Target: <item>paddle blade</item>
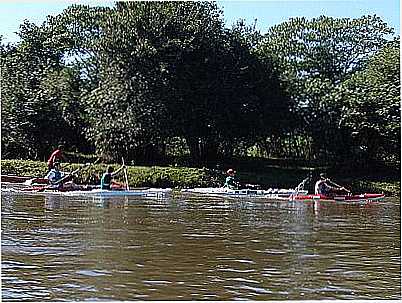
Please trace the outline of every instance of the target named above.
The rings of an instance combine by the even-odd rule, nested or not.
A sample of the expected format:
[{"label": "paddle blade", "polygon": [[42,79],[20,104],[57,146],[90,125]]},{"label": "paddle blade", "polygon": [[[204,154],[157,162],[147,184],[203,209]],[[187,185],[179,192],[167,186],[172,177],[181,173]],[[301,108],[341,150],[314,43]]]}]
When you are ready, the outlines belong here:
[{"label": "paddle blade", "polygon": [[30,186],[31,186],[33,182],[35,179],[30,179],[26,180],[23,184],[23,185]]}]

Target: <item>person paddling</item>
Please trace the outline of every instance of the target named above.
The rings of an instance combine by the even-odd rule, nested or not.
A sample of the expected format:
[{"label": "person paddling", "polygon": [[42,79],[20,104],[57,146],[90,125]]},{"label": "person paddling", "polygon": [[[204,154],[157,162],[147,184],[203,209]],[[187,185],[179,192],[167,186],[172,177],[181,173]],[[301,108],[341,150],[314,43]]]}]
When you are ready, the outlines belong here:
[{"label": "person paddling", "polygon": [[47,162],[48,168],[48,172],[50,172],[53,168],[55,163],[57,162],[61,162],[61,160],[67,161],[66,160],[66,158],[63,152],[64,147],[63,145],[59,145],[57,149],[53,151],[49,158]]},{"label": "person paddling", "polygon": [[[330,179],[328,179],[324,173],[320,173],[320,179],[316,182],[315,187],[315,194],[321,194],[327,196],[332,196],[336,194],[345,194],[350,193],[347,189],[343,187],[339,187],[338,185],[333,183]],[[330,183],[334,184],[332,185],[337,185],[338,187],[331,186]]]},{"label": "person paddling", "polygon": [[118,170],[114,172],[114,168],[112,166],[108,166],[105,173],[103,175],[101,179],[101,189],[109,190],[111,189],[111,185],[113,181],[113,177],[116,175],[125,168],[125,165],[122,165]]},{"label": "person paddling", "polygon": [[48,189],[64,190],[75,189],[76,185],[71,181],[65,183],[57,181],[61,180],[64,176],[65,178],[66,174],[60,171],[60,163],[58,162],[54,162],[53,167],[48,173],[45,178],[48,179],[49,185],[47,188]]},{"label": "person paddling", "polygon": [[235,189],[239,189],[240,188],[240,184],[237,181],[235,175],[236,175],[236,171],[232,169],[228,169],[227,172],[228,177],[227,175],[223,188]]}]

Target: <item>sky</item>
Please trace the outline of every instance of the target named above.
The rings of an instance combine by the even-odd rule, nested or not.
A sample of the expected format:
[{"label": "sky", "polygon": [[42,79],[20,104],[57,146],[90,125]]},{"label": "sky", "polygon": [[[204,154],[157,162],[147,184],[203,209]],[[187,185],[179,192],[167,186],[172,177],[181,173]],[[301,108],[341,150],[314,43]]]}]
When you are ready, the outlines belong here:
[{"label": "sky", "polygon": [[[391,27],[395,29],[396,34],[400,35],[400,5],[399,0],[260,0],[256,1],[250,0],[228,0],[224,1],[217,1],[218,6],[223,10],[226,24],[229,27],[239,19],[244,19],[247,24],[254,24],[256,18],[257,20],[256,27],[264,34],[269,27],[285,21],[292,17],[303,16],[309,19],[323,15],[340,18],[356,18],[366,15],[371,15],[375,14],[380,17]],[[21,0],[7,1],[0,1],[0,33],[3,37],[3,42],[18,42],[18,37],[15,33],[19,30],[19,25],[26,19],[39,25],[46,20],[47,15],[57,15],[70,5],[75,3],[84,4],[92,6],[112,6],[114,1],[76,0],[45,0],[33,1]]]}]

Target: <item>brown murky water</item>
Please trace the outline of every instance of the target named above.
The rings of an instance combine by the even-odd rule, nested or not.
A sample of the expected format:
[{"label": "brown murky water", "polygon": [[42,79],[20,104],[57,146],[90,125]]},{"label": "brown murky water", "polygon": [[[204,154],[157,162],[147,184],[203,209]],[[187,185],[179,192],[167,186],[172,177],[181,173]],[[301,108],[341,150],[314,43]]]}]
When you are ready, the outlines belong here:
[{"label": "brown murky water", "polygon": [[383,201],[364,204],[347,204],[324,202],[278,202],[243,200],[228,200],[195,196],[176,196],[165,199],[115,198],[99,200],[90,198],[30,196],[2,193],[2,301],[171,300],[277,300],[340,299],[401,299],[400,200],[387,198]]}]

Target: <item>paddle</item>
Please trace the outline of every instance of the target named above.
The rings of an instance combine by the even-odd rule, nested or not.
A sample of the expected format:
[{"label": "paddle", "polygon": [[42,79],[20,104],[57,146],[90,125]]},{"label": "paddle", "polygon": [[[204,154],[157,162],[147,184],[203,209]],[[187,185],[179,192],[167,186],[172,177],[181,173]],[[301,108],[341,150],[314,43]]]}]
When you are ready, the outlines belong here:
[{"label": "paddle", "polygon": [[[125,167],[124,170],[125,177],[126,187],[127,192],[129,189],[128,179],[127,172],[127,168]],[[125,166],[125,165],[123,156],[122,158],[122,165]]]},{"label": "paddle", "polygon": [[36,190],[39,192],[41,192],[47,189],[53,188],[54,185],[57,185],[64,182],[66,180],[71,176],[76,174],[85,168],[95,164],[100,161],[100,158],[98,158],[95,162],[91,163],[87,163],[83,166],[79,168],[68,174],[62,178],[58,180],[52,184],[45,186],[40,189]]},{"label": "paddle", "polygon": [[[38,182],[43,183],[43,182],[48,180],[44,177],[35,177],[30,179],[29,179],[24,182],[23,185],[30,186],[33,184],[31,183]],[[65,167],[62,169],[64,170],[67,168]],[[69,164],[66,165],[69,166]]]},{"label": "paddle", "polygon": [[350,191],[344,187],[339,185],[339,184],[336,183],[329,179],[327,179],[328,181],[334,185],[339,188],[343,188],[346,192],[351,193],[351,191]]},{"label": "paddle", "polygon": [[241,186],[241,188],[248,189],[256,190],[261,189],[261,185],[259,184],[243,184],[245,185]]},{"label": "paddle", "polygon": [[34,177],[36,178],[32,178],[27,180],[23,183],[23,185],[30,186],[32,185],[32,183],[46,180],[47,181],[45,178],[41,177]]},{"label": "paddle", "polygon": [[300,190],[303,190],[306,182],[311,178],[308,177],[306,178],[301,182],[300,182],[296,188],[295,189],[297,194]]}]

